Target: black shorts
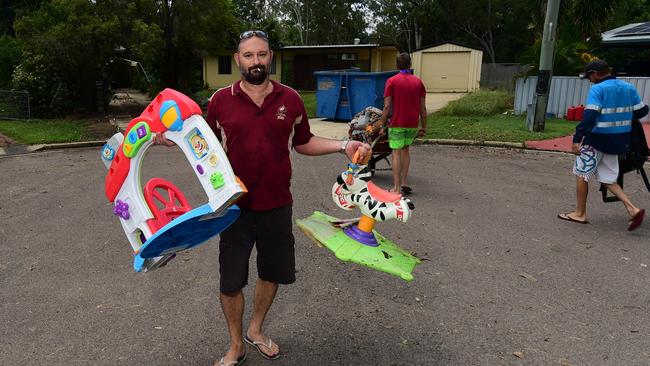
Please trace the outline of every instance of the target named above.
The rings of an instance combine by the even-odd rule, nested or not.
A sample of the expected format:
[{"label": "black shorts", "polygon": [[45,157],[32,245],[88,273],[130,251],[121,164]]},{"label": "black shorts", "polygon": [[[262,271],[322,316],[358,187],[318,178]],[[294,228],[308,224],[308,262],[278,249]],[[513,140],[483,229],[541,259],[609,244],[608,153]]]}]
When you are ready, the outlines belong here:
[{"label": "black shorts", "polygon": [[268,211],[255,211],[242,209],[240,216],[231,226],[220,234],[219,256],[220,270],[220,291],[224,293],[231,293],[239,291],[247,285],[249,260],[252,249],[255,244],[257,251],[257,269],[259,278],[273,283],[288,284],[295,282],[295,268],[294,237],[292,231],[292,206],[288,205]]}]

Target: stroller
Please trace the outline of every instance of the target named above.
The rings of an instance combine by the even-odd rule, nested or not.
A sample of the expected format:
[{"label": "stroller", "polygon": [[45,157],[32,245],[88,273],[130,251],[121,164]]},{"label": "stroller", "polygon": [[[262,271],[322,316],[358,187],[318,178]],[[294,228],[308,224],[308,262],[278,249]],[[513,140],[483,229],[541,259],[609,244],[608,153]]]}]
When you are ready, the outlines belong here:
[{"label": "stroller", "polygon": [[[349,123],[349,139],[364,142],[370,144],[372,148],[372,156],[369,161],[368,166],[372,175],[378,170],[391,170],[391,164],[388,158],[392,152],[389,146],[388,141],[387,134],[379,135],[380,128],[377,125],[381,118],[383,111],[375,107],[370,106],[355,115]],[[388,168],[376,168],[376,164],[383,160],[387,163]]]}]

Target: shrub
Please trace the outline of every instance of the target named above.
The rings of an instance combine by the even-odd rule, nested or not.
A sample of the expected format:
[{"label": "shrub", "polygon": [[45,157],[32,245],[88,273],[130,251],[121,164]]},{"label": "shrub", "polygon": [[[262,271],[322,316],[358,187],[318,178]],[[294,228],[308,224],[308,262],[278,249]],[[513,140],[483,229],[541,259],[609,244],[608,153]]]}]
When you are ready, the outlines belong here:
[{"label": "shrub", "polygon": [[498,114],[513,108],[514,97],[512,93],[505,91],[498,90],[494,91],[479,91],[471,93],[455,101],[451,102],[438,113],[443,115],[464,116],[490,116]]},{"label": "shrub", "polygon": [[18,66],[14,70],[12,83],[14,89],[29,91],[32,112],[35,116],[44,117],[52,117],[66,115],[71,109],[69,91],[55,64],[48,61],[41,55],[26,56]]}]

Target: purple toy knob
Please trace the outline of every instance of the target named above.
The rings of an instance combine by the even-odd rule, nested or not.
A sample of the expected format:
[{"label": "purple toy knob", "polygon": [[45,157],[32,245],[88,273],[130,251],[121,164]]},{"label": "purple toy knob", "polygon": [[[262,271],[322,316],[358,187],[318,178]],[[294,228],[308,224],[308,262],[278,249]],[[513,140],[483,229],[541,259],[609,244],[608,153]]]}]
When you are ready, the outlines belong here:
[{"label": "purple toy knob", "polygon": [[129,211],[129,207],[128,203],[125,202],[120,200],[115,200],[115,205],[113,209],[113,213],[118,216],[124,219],[124,220],[128,220],[130,217]]}]

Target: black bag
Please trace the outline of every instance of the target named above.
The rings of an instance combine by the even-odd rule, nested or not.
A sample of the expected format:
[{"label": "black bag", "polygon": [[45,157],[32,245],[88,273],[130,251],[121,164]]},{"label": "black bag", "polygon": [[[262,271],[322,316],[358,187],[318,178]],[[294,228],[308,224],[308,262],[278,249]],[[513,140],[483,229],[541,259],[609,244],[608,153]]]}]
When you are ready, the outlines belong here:
[{"label": "black bag", "polygon": [[[641,174],[644,184],[650,193],[650,182],[644,169],[643,166],[647,159],[650,155],[650,151],[642,125],[638,119],[632,119],[631,138],[629,149],[625,155],[619,155],[619,174],[616,182],[623,188],[623,178],[625,173],[636,170],[637,174]],[[620,200],[615,196],[607,197],[607,189],[605,185],[601,184],[600,190],[604,202],[615,202]]]}]

